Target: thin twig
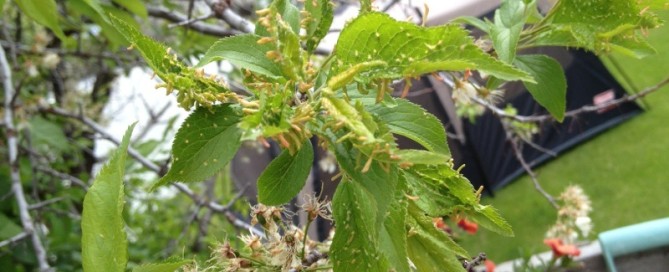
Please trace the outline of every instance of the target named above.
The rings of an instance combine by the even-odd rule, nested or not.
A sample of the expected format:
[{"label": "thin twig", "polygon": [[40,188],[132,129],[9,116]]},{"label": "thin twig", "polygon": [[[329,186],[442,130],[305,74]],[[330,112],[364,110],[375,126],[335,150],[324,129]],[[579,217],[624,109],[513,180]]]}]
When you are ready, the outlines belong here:
[{"label": "thin twig", "polygon": [[58,202],[65,199],[64,197],[58,197],[43,201],[38,203],[32,204],[28,207],[31,210],[36,209],[40,209],[51,204]]},{"label": "thin twig", "polygon": [[8,158],[12,187],[19,211],[19,215],[23,228],[24,232],[30,235],[40,271],[50,271],[51,268],[47,260],[47,254],[38,234],[35,229],[29,210],[29,206],[25,198],[18,165],[18,145],[17,132],[14,126],[13,114],[14,116],[13,105],[11,99],[14,95],[14,87],[12,83],[11,70],[6,57],[4,48],[0,47],[0,79],[3,83],[4,93],[4,114],[5,132],[7,140]]},{"label": "thin twig", "polygon": [[0,248],[1,248],[8,245],[16,243],[21,240],[22,240],[30,235],[29,234],[25,232],[22,232],[8,239],[1,241],[0,242]]},{"label": "thin twig", "polygon": [[544,190],[539,182],[536,174],[531,167],[526,161],[522,154],[522,152],[517,139],[512,135],[514,135],[512,131],[505,122],[502,122],[504,130],[507,132],[507,138],[512,148],[514,154],[519,162],[530,178],[533,183],[535,189],[547,199],[548,201],[554,208],[559,209],[559,206],[553,197]]},{"label": "thin twig", "polygon": [[211,14],[208,14],[203,16],[195,18],[191,18],[187,20],[181,22],[169,24],[168,27],[169,28],[174,28],[180,26],[186,26],[197,22],[206,20],[213,17],[215,15]]},{"label": "thin twig", "polygon": [[68,180],[81,188],[85,191],[87,191],[88,187],[87,183],[83,181],[76,177],[55,170],[51,168],[40,165],[36,166],[36,170],[57,178]]},{"label": "thin twig", "polygon": [[[195,22],[183,26],[203,34],[220,37],[227,37],[238,34],[240,32],[229,29],[226,29],[221,26],[213,25],[202,22]],[[153,17],[158,18],[164,19],[174,23],[178,23],[183,22],[189,20],[187,16],[173,12],[163,8],[151,7],[147,7],[148,14]]]},{"label": "thin twig", "polygon": [[463,265],[466,271],[470,272],[473,271],[474,267],[475,267],[483,263],[487,258],[486,254],[484,253],[478,253],[480,254],[470,261],[466,261],[466,259],[463,263]]}]

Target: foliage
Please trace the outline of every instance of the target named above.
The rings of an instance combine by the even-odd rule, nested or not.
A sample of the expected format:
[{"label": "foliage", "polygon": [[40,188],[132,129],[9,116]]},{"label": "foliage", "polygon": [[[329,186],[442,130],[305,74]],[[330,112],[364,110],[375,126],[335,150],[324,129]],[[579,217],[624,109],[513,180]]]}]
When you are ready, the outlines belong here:
[{"label": "foliage", "polygon": [[[254,222],[263,226],[265,239],[244,236],[245,248],[236,251],[228,241],[216,249],[211,268],[273,270],[332,269],[336,271],[409,271],[411,262],[420,271],[442,270],[463,271],[461,259],[469,259],[470,254],[434,225],[432,218],[451,217],[469,219],[499,234],[513,236],[511,228],[495,209],[480,203],[480,194],[453,164],[446,142],[446,133],[439,120],[408,100],[390,96],[391,82],[403,79],[408,90],[412,78],[431,73],[449,76],[461,84],[454,92],[466,91],[456,102],[463,103],[480,94],[492,94],[509,81],[522,81],[537,101],[559,120],[564,119],[566,83],[558,63],[544,55],[522,55],[522,49],[548,45],[577,47],[601,53],[616,51],[642,56],[652,52],[639,33],[659,25],[659,20],[639,2],[632,0],[561,0],[545,17],[538,13],[535,0],[507,0],[496,13],[493,22],[470,18],[459,19],[484,31],[486,43],[472,38],[462,25],[455,23],[434,27],[425,27],[399,21],[372,9],[371,1],[361,1],[361,14],[343,28],[332,54],[325,57],[316,54],[316,47],[328,31],[334,15],[331,1],[309,0],[299,7],[286,0],[276,0],[267,8],[259,10],[255,32],[222,39],[212,44],[195,68],[173,54],[172,50],[139,31],[135,22],[120,6],[140,17],[146,16],[146,8],[130,1],[114,1],[112,6],[93,0],[81,0],[66,4],[99,24],[111,43],[129,43],[163,82],[159,86],[176,95],[179,105],[186,110],[194,110],[179,129],[173,142],[171,167],[152,189],[179,181],[192,183],[208,179],[221,172],[244,142],[277,142],[283,151],[263,172],[258,181],[258,204],[252,211]],[[91,270],[91,263],[110,262],[104,269],[125,270],[127,259],[123,221],[123,179],[125,151],[128,147],[129,131],[119,149],[99,175],[84,200],[82,255],[85,270]],[[336,156],[340,180],[332,202],[332,216],[337,228],[330,244],[308,241],[304,232],[285,223],[281,208],[263,206],[287,204],[301,190],[313,164],[312,137],[317,137],[319,145]],[[52,30],[67,45],[73,43],[60,28],[55,7],[40,10],[28,2],[16,0],[18,7],[36,22]],[[219,60],[226,60],[240,70],[244,88],[248,93],[235,92],[225,79],[206,75],[198,67]],[[137,271],[173,270],[188,261],[169,261],[135,267]],[[400,150],[396,143],[395,135],[405,136],[421,145],[425,150]],[[314,204],[305,211],[327,218],[327,204]],[[308,262],[312,252],[328,252],[324,261]],[[472,83],[470,76],[475,71],[487,81],[481,86]],[[95,247],[112,244],[114,250],[94,251]],[[107,254],[119,254],[110,259]]]}]

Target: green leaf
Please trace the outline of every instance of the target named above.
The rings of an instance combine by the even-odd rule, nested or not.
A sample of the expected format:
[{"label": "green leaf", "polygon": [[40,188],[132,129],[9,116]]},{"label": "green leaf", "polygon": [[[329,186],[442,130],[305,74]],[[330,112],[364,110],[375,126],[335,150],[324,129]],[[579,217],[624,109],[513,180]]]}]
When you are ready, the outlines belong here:
[{"label": "green leaf", "polygon": [[450,154],[446,139],[446,134],[441,121],[420,106],[403,99],[395,99],[397,102],[397,106],[390,108],[380,104],[367,107],[369,111],[375,114],[388,125],[392,133],[398,134],[408,138],[422,145],[428,150],[443,154]]},{"label": "green leaf", "polygon": [[[649,1],[625,0],[560,0],[540,24],[544,26],[543,31],[536,34],[531,43],[536,46],[565,46],[582,48],[596,52],[608,52],[613,49],[649,47],[641,33],[642,30],[654,28],[660,26],[660,19],[651,11],[641,12],[647,8]],[[632,49],[623,51],[633,53],[637,51]],[[646,53],[635,56],[642,57]]]},{"label": "green leaf", "polygon": [[105,12],[100,4],[98,0],[81,0],[85,3],[92,9],[102,18],[106,20],[107,20],[107,17]]},{"label": "green leaf", "polygon": [[468,24],[475,27],[479,29],[485,33],[489,33],[490,31],[490,25],[484,21],[476,17],[470,16],[462,16],[456,18],[451,21],[451,23]]},{"label": "green leaf", "polygon": [[306,27],[306,48],[309,53],[313,52],[323,38],[327,35],[333,20],[334,14],[332,1],[327,0],[307,0],[304,4],[304,8],[308,13],[308,17],[304,19],[308,20]]},{"label": "green leaf", "polygon": [[371,12],[372,10],[372,0],[360,0],[360,6],[361,4],[360,10],[361,15],[362,13]]},{"label": "green leaf", "polygon": [[385,220],[379,233],[380,249],[390,262],[391,268],[395,271],[410,271],[407,252],[407,232],[406,227],[407,205],[405,193],[406,191],[406,181],[401,178],[395,194],[394,200],[390,206],[388,215]]},{"label": "green leaf", "polygon": [[209,109],[200,107],[193,112],[184,122],[175,137],[172,147],[173,156],[172,165],[167,174],[156,183],[153,188],[171,182],[181,181],[186,182],[195,182],[204,180],[212,176],[226,165],[233,157],[241,144],[240,140],[242,133],[237,124],[242,116],[233,109],[231,104],[216,105]]},{"label": "green leaf", "polygon": [[292,155],[286,149],[267,166],[258,179],[258,201],[267,205],[281,205],[291,200],[303,187],[311,169],[313,161],[313,147],[308,139],[297,152],[296,154]]},{"label": "green leaf", "polygon": [[15,0],[15,2],[19,7],[23,13],[38,23],[52,30],[59,39],[63,41],[67,40],[67,38],[62,30],[60,26],[57,6],[55,0],[42,0],[38,1],[32,0]]},{"label": "green leaf", "polygon": [[537,83],[524,82],[525,86],[537,102],[545,108],[560,122],[564,119],[564,115],[566,110],[566,98],[567,84],[564,72],[560,63],[550,57],[543,55],[523,55],[517,57],[514,63],[516,66],[532,75]]},{"label": "green leaf", "polygon": [[0,240],[5,240],[17,235],[22,232],[23,232],[23,229],[3,213],[0,213]]},{"label": "green leaf", "polygon": [[61,152],[65,152],[71,149],[71,143],[64,134],[62,126],[39,116],[36,116],[30,120],[29,125],[30,131],[30,135],[32,139],[32,145],[41,151],[52,150],[57,151],[57,155]]},{"label": "green leaf", "polygon": [[133,124],[127,130],[118,148],[112,155],[109,161],[101,170],[86,194],[83,205],[83,211],[81,224],[82,232],[82,263],[85,271],[125,271],[128,256],[127,251],[127,243],[125,229],[125,224],[123,220],[124,194],[124,185],[123,180],[125,169],[125,162],[131,134],[135,124]]},{"label": "green leaf", "polygon": [[266,52],[276,49],[274,43],[258,44],[257,41],[262,37],[252,34],[244,34],[225,38],[219,40],[211,46],[196,66],[201,67],[211,62],[225,59],[229,61],[237,67],[250,70],[250,71],[264,75],[274,79],[282,77],[281,67],[275,62],[266,57]]},{"label": "green leaf", "polygon": [[154,263],[144,264],[140,266],[136,267],[131,271],[136,272],[173,272],[187,264],[192,263],[192,260],[170,260],[158,263]]},{"label": "green leaf", "polygon": [[436,228],[433,224],[431,218],[427,217],[421,213],[420,209],[413,205],[409,205],[409,215],[407,218],[407,224],[410,228],[407,241],[409,257],[416,267],[418,271],[465,271],[457,256],[469,258],[469,253],[456,243],[443,231]]},{"label": "green leaf", "polygon": [[364,187],[357,182],[346,179],[343,179],[338,186],[332,201],[333,216],[336,223],[336,230],[330,250],[330,254],[335,271],[373,271],[384,272],[388,271],[389,265],[387,260],[383,254],[379,251],[378,230],[376,226],[377,208],[372,198]]},{"label": "green leaf", "polygon": [[510,64],[514,60],[516,53],[516,49],[520,36],[522,30],[526,20],[524,15],[526,7],[523,1],[504,1],[499,9],[495,12],[494,23],[490,28],[490,35],[496,52],[500,60]]},{"label": "green leaf", "polygon": [[366,72],[362,77],[366,79],[385,78],[413,77],[432,72],[446,70],[462,71],[468,69],[480,70],[497,77],[508,80],[522,79],[531,81],[531,77],[525,73],[488,55],[476,46],[466,30],[457,25],[448,25],[425,28],[406,22],[400,22],[383,13],[371,12],[362,15],[350,22],[342,32],[335,48],[335,55],[340,63],[335,74],[359,63],[374,61],[385,61],[387,65]]},{"label": "green leaf", "polygon": [[125,8],[129,11],[143,18],[147,18],[148,14],[147,10],[143,2],[142,1],[132,0],[113,0],[113,2]]},{"label": "green leaf", "polygon": [[498,212],[498,211],[491,206],[487,205],[476,205],[475,211],[466,213],[468,214],[467,218],[472,220],[480,225],[485,228],[492,231],[504,236],[513,237],[514,235],[512,228],[506,221]]}]

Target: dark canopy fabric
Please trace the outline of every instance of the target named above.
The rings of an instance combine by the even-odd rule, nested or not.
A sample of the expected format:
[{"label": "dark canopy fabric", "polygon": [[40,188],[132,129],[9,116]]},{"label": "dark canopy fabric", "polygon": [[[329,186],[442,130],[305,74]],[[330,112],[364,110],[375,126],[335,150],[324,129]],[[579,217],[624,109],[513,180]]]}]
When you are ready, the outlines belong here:
[{"label": "dark canopy fabric", "polygon": [[[487,112],[473,123],[465,122],[464,129],[467,138],[465,144],[455,141],[450,141],[450,146],[453,152],[457,165],[466,164],[463,173],[476,186],[484,185],[491,192],[509,183],[524,172],[521,165],[517,160],[507,139],[499,119],[490,112]],[[614,95],[618,99],[626,94],[623,88],[613,77],[604,66],[597,56],[588,52],[555,48],[548,48],[541,51],[559,60],[563,66],[568,81],[567,100],[567,110],[574,109],[593,104],[596,96]],[[643,111],[636,103],[626,103],[618,107],[601,112],[586,113],[573,118],[566,118],[563,123],[553,121],[540,124],[540,132],[533,137],[533,142],[546,149],[559,154],[630,118]],[[509,91],[519,93],[506,101],[513,105],[521,115],[536,115],[547,114],[546,110],[539,105],[521,85]],[[553,156],[524,144],[523,156],[530,165],[534,166],[550,160]]]}]

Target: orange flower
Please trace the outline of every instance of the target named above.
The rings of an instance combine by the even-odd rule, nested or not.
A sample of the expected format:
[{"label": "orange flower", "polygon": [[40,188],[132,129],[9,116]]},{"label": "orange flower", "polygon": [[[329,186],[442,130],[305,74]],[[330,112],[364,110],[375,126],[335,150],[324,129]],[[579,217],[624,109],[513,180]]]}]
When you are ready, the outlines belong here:
[{"label": "orange flower", "polygon": [[494,262],[490,260],[486,259],[484,265],[485,263],[486,272],[494,272],[495,267],[496,267]]},{"label": "orange flower", "polygon": [[550,246],[553,252],[555,258],[558,258],[564,256],[579,256],[580,254],[580,249],[577,247],[573,245],[567,245],[563,244],[562,240],[556,238],[553,238],[549,239],[545,239],[544,242],[546,245]]},{"label": "orange flower", "polygon": [[476,233],[478,229],[478,225],[475,223],[467,220],[463,218],[464,219],[460,219],[458,223],[457,223],[459,227],[465,231],[470,234],[474,234]]}]

